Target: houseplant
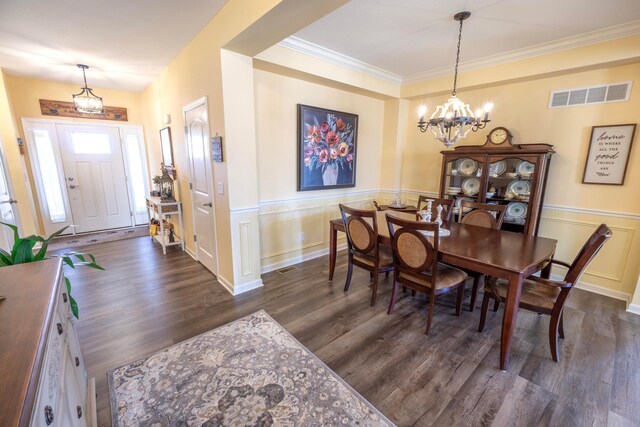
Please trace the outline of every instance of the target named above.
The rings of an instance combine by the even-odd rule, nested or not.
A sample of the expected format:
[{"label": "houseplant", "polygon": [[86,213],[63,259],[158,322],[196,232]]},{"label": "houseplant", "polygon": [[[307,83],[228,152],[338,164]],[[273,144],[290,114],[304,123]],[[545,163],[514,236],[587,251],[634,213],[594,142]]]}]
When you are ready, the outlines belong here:
[{"label": "houseplant", "polygon": [[[14,233],[14,243],[10,253],[0,248],[0,267],[40,261],[45,259],[56,258],[61,258],[66,265],[72,268],[79,266],[84,266],[101,270],[105,269],[97,264],[93,255],[79,252],[71,252],[47,256],[47,252],[48,246],[52,239],[58,236],[69,227],[65,227],[55,232],[46,238],[35,235],[20,238],[16,225],[0,222],[3,225],[12,229]],[[71,309],[75,317],[78,318],[78,306],[71,294],[71,287],[70,280],[65,276],[64,278]],[[37,243],[41,243],[40,248],[36,251],[33,250]]]}]

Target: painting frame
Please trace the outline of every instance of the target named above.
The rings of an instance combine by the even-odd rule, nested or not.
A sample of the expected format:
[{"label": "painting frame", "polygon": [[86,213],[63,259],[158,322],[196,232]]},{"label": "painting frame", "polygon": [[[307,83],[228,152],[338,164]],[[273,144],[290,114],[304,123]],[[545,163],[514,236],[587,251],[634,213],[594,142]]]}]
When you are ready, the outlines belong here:
[{"label": "painting frame", "polygon": [[301,104],[297,104],[297,191],[307,191],[324,190],[340,188],[351,188],[356,186],[356,171],[358,144],[357,138],[359,117],[357,114]]},{"label": "painting frame", "polygon": [[589,143],[589,147],[585,161],[582,184],[609,185],[624,185],[625,178],[637,124],[630,124],[602,125],[592,127]]},{"label": "painting frame", "polygon": [[162,163],[163,167],[172,168],[174,167],[172,144],[170,127],[166,127],[159,130],[161,147]]}]

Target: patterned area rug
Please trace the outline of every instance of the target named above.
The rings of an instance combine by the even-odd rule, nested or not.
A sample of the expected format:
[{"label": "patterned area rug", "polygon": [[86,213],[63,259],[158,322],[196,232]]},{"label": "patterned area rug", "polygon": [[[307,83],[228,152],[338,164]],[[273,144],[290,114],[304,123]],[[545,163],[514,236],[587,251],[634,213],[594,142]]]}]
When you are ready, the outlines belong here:
[{"label": "patterned area rug", "polygon": [[165,349],[151,356],[108,372],[113,426],[268,426],[275,425],[298,426],[388,426],[393,424],[266,313],[262,310],[251,315]]},{"label": "patterned area rug", "polygon": [[49,250],[57,250],[74,248],[106,242],[121,240],[149,235],[148,225],[136,227],[102,231],[98,232],[65,236],[55,238],[49,245]]}]

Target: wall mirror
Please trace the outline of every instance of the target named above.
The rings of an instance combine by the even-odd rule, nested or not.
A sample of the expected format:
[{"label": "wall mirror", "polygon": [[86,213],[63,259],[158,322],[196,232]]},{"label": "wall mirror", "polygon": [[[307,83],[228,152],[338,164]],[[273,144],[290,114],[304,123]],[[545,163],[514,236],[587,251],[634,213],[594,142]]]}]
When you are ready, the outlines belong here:
[{"label": "wall mirror", "polygon": [[162,158],[162,162],[165,167],[174,167],[174,164],[172,150],[172,145],[170,128],[167,127],[160,130],[160,135]]}]

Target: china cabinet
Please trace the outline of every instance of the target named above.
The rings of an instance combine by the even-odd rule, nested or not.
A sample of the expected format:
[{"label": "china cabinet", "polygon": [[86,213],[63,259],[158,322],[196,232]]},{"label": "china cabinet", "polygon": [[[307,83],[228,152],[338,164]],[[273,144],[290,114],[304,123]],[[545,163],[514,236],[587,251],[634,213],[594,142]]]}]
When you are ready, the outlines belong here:
[{"label": "china cabinet", "polygon": [[483,203],[506,205],[506,212],[502,229],[532,235],[537,235],[551,156],[554,154],[553,146],[548,144],[512,144],[512,134],[505,128],[501,127],[491,130],[484,145],[473,146],[459,146],[452,150],[442,151],[443,156],[440,187],[440,197],[454,201],[454,216],[459,215],[461,202],[465,200]]}]

